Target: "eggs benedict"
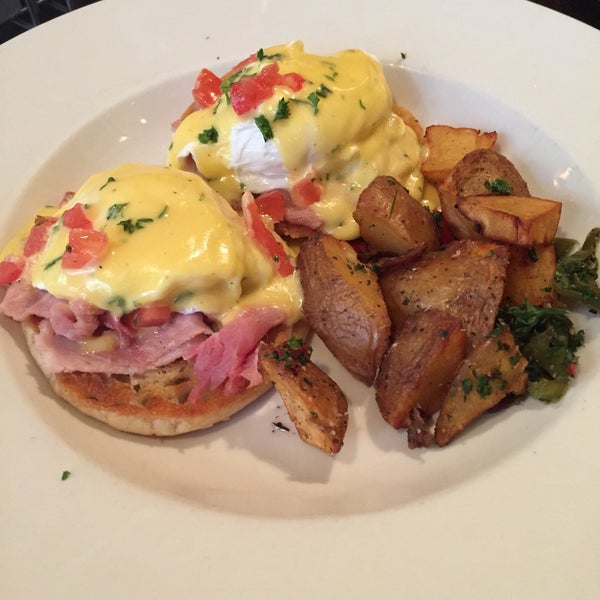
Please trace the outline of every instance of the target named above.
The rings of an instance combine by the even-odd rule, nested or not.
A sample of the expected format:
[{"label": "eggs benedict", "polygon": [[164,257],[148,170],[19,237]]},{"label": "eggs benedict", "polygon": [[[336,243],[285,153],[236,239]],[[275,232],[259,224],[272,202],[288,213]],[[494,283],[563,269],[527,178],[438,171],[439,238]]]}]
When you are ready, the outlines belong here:
[{"label": "eggs benedict", "polygon": [[85,413],[126,431],[156,435],[170,435],[207,427],[234,414],[269,388],[256,367],[257,346],[267,333],[279,326],[292,327],[301,317],[301,289],[294,267],[295,255],[270,228],[250,194],[245,197],[241,216],[198,175],[169,167],[129,164],[92,175],[75,194],[68,194],[59,208],[45,210],[6,246],[0,258],[0,284],[5,285],[0,311],[23,325],[32,354],[58,394]]},{"label": "eggs benedict", "polygon": [[380,64],[370,55],[360,50],[343,50],[327,57],[305,52],[301,42],[260,50],[220,77],[205,68],[199,73],[193,92],[194,102],[176,124],[168,156],[169,165],[199,173],[228,201],[237,206],[244,191],[259,193],[282,190],[287,200],[286,220],[292,222],[296,219],[314,229],[322,229],[340,239],[358,238],[358,226],[352,216],[360,191],[380,173],[396,177],[418,200],[422,195],[423,180],[420,170],[422,148],[415,133],[394,110],[392,95]]}]

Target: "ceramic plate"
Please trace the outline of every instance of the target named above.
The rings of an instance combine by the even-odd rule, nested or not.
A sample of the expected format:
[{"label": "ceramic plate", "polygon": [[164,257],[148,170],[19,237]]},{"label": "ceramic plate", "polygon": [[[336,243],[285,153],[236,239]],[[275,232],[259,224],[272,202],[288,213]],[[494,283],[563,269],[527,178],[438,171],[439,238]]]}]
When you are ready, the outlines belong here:
[{"label": "ceramic plate", "polygon": [[[600,545],[599,396],[600,320],[582,310],[573,317],[588,334],[576,382],[561,403],[549,406],[533,400],[482,420],[444,449],[408,450],[405,435],[392,430],[379,416],[371,391],[349,378],[322,346],[316,345],[316,359],[343,387],[351,404],[349,432],[342,452],[334,458],[317,451],[273,424],[289,424],[279,397],[272,392],[224,425],[175,439],[147,439],[115,432],[82,416],[57,401],[29,357],[17,326],[3,318],[0,334],[1,466],[4,482],[1,498],[0,595],[7,598],[148,597],[285,598],[434,597],[596,598],[600,592]],[[600,34],[596,30],[522,0],[470,0],[411,2],[361,1],[196,2],[192,0],[106,0],[53,21],[0,46],[0,116],[2,127],[0,234],[2,243],[37,206],[55,201],[95,171],[129,161],[165,163],[172,121],[188,103],[195,75],[202,66],[222,72],[258,48],[300,38],[310,52],[323,53],[359,46],[381,59],[396,99],[417,114],[423,124],[446,123],[499,131],[499,148],[516,163],[535,194],[564,202],[560,233],[581,239],[593,225],[600,225],[598,73],[600,69]]]}]

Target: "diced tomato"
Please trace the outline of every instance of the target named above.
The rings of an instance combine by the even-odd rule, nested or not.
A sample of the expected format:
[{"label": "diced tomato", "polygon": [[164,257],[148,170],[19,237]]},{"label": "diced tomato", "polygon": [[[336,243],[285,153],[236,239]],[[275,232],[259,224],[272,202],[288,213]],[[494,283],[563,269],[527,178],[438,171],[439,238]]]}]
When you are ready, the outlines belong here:
[{"label": "diced tomato", "polygon": [[285,199],[283,193],[279,190],[272,190],[259,195],[255,200],[258,210],[261,214],[270,216],[275,222],[279,222],[284,219],[285,207]]},{"label": "diced tomato", "polygon": [[35,218],[34,224],[25,243],[23,251],[23,256],[28,257],[39,252],[45,245],[48,238],[50,229],[58,220],[54,217],[37,215]]},{"label": "diced tomato", "polygon": [[192,94],[197,103],[202,107],[210,107],[217,101],[221,94],[221,90],[220,87],[223,79],[220,78],[211,71],[207,69],[202,69],[197,77]]},{"label": "diced tomato", "polygon": [[323,191],[321,186],[314,176],[308,176],[295,184],[292,188],[292,196],[299,205],[305,207],[318,202],[321,198]]},{"label": "diced tomato", "polygon": [[294,267],[286,253],[282,243],[277,240],[261,219],[257,204],[251,194],[246,194],[242,200],[242,209],[245,222],[254,239],[265,255],[272,259],[276,268],[282,277],[286,277],[294,272]]},{"label": "diced tomato", "polygon": [[62,257],[62,266],[66,269],[76,269],[81,268],[94,261],[100,258],[104,252],[108,244],[108,239],[106,233],[90,229],[85,229],[78,228],[69,230],[69,237],[68,246]]},{"label": "diced tomato", "polygon": [[171,313],[171,308],[166,305],[150,304],[141,307],[122,317],[122,320],[125,325],[134,329],[146,327],[159,327],[165,324],[169,321]]},{"label": "diced tomato", "polygon": [[256,76],[241,79],[233,84],[230,89],[230,99],[232,107],[236,114],[242,115],[256,108],[263,102],[273,95],[273,89],[259,80]]},{"label": "diced tomato", "polygon": [[84,229],[93,229],[93,223],[87,216],[84,208],[81,203],[76,203],[73,207],[65,211],[62,218],[64,226],[73,229],[77,228]]},{"label": "diced tomato", "polygon": [[18,256],[13,255],[9,255],[0,262],[0,285],[6,285],[14,282],[19,278],[23,271],[25,263],[24,259]]},{"label": "diced tomato", "polygon": [[293,91],[296,92],[300,90],[305,80],[300,74],[293,72],[282,74],[280,77],[281,80],[279,85],[287,87]]},{"label": "diced tomato", "polygon": [[577,363],[573,362],[572,362],[567,365],[567,372],[569,376],[574,378],[576,376],[577,372]]},{"label": "diced tomato", "polygon": [[75,194],[75,192],[71,191],[67,191],[63,196],[59,205],[61,207],[72,199]]},{"label": "diced tomato", "polygon": [[244,77],[232,84],[230,91],[230,99],[233,108],[237,115],[242,115],[258,107],[261,103],[273,96],[275,86],[283,86],[288,87],[294,91],[298,91],[302,86],[304,79],[302,76],[296,73],[288,73],[284,75],[279,73],[279,63],[273,62],[263,68],[257,75],[250,77]]}]

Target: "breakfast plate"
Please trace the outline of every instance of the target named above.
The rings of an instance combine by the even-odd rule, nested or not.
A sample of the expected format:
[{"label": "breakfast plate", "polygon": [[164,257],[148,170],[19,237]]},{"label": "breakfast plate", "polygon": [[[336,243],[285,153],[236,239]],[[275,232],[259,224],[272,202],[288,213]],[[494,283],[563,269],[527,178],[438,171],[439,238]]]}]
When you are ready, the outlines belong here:
[{"label": "breakfast plate", "polygon": [[[596,598],[600,592],[600,545],[599,393],[600,319],[580,310],[573,318],[587,332],[576,381],[562,402],[548,406],[532,399],[483,420],[444,449],[408,450],[405,437],[382,422],[369,389],[351,379],[317,340],[314,356],[347,393],[351,409],[347,442],[334,458],[299,441],[276,394],[270,393],[234,418],[209,430],[172,439],[142,438],[110,430],[59,403],[28,355],[19,327],[4,318],[0,332],[1,464],[4,481],[1,497],[0,596],[8,598],[169,597],[263,598],[283,594],[288,598],[357,598],[365,596],[458,597]],[[221,3],[216,5],[188,0],[104,0],[51,22],[0,46],[0,111],[2,122],[1,243],[40,205],[51,203],[95,172],[128,161],[164,164],[171,135],[170,124],[188,103],[196,74],[203,66],[222,73],[255,49],[297,39],[316,54],[357,46],[380,58],[396,100],[416,113],[423,124],[446,123],[499,131],[499,148],[517,164],[535,194],[564,202],[560,233],[580,239],[600,221],[600,187],[594,177],[598,171],[600,107],[596,74],[600,69],[599,31],[522,0],[432,0],[418,3],[382,1]]]}]

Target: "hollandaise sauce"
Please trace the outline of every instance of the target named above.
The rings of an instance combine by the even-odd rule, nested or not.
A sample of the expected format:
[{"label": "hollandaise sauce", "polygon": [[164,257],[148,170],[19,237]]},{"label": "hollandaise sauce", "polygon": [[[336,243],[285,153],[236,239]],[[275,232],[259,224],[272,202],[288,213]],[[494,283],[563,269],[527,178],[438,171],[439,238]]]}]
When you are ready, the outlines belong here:
[{"label": "hollandaise sauce", "polygon": [[[280,306],[294,321],[300,315],[301,293],[296,275],[281,277],[250,237],[240,216],[198,175],[169,167],[128,164],[90,177],[70,200],[52,214],[53,223],[44,247],[28,260],[27,275],[33,285],[61,298],[84,300],[92,305],[119,315],[149,304],[169,305],[176,312],[200,311],[221,322],[227,322],[245,307],[260,305]],[[79,268],[70,260],[72,231],[79,232],[83,219],[90,221],[89,230],[105,241],[99,254]],[[13,241],[7,247],[13,252],[15,245]],[[75,213],[79,223],[73,223]]]},{"label": "hollandaise sauce", "polygon": [[421,198],[423,183],[420,167],[422,149],[415,134],[393,110],[393,99],[381,66],[372,56],[360,50],[345,50],[326,57],[307,53],[299,42],[258,51],[221,78],[203,69],[196,85],[196,109],[184,117],[175,131],[169,153],[169,163],[182,169],[197,169],[230,203],[237,203],[245,189],[256,193],[279,188],[288,189],[298,207],[309,206],[320,218],[326,231],[343,240],[358,237],[358,227],[352,216],[360,191],[378,174],[391,175],[400,180],[414,197]]}]

